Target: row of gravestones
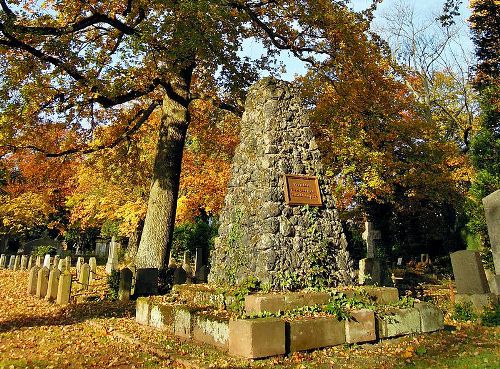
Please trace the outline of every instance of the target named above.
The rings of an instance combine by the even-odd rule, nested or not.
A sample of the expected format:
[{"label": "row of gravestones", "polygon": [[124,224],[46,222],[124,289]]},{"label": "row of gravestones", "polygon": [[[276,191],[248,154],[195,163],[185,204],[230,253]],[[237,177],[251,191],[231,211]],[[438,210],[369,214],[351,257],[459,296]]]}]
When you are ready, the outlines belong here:
[{"label": "row of gravestones", "polygon": [[[30,270],[29,274],[27,292],[39,298],[44,298],[48,301],[56,301],[57,304],[64,305],[69,303],[71,296],[73,280],[70,272],[71,260],[70,256],[64,259],[58,259],[56,255],[52,262],[44,263],[43,266],[37,262]],[[85,263],[84,258],[79,256],[76,263],[77,281],[77,291],[83,291],[88,290],[89,285],[97,279],[97,267],[96,260],[93,256],[89,259],[89,263]],[[46,260],[50,260],[50,256],[46,256]]]}]

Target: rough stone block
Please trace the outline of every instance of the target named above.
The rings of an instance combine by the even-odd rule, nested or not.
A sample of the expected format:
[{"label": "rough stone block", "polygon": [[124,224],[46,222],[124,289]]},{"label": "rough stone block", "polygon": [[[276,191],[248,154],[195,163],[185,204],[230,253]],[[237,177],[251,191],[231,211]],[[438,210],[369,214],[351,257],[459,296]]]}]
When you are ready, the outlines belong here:
[{"label": "rough stone block", "polygon": [[377,303],[382,304],[388,304],[396,302],[399,300],[399,296],[397,288],[391,287],[376,287],[374,288],[367,288],[366,291]]},{"label": "rough stone block", "polygon": [[284,354],[285,352],[285,322],[279,319],[273,318],[261,318],[263,319],[235,320],[229,322],[229,352],[231,355],[240,356],[248,359],[265,357]]},{"label": "rough stone block", "polygon": [[285,307],[285,300],[282,294],[269,294],[265,295],[249,295],[245,297],[245,310],[247,314],[257,314],[265,311],[269,312],[274,313],[278,311],[284,311]]},{"label": "rough stone block", "polygon": [[139,297],[136,302],[136,320],[139,324],[148,325],[149,323],[151,311],[151,304],[148,298],[146,297]]},{"label": "rough stone block", "polygon": [[193,315],[191,310],[187,308],[183,307],[177,307],[174,312],[174,334],[180,337],[185,338],[192,338]]},{"label": "rough stone block", "polygon": [[293,352],[332,346],[345,343],[345,321],[332,317],[318,317],[316,318],[306,318],[294,320],[286,323],[286,348],[287,352]]},{"label": "rough stone block", "polygon": [[477,312],[482,312],[486,308],[496,301],[499,301],[496,295],[489,293],[487,294],[455,294],[455,302],[463,304],[468,302],[472,303],[473,309]]},{"label": "rough stone block", "polygon": [[373,310],[364,309],[360,309],[351,312],[351,318],[345,322],[346,333],[346,343],[353,343],[368,342],[376,340],[375,325],[375,318]]},{"label": "rough stone block", "polygon": [[421,331],[420,314],[416,308],[406,308],[404,309],[397,309],[383,315],[376,315],[376,321],[378,338],[386,338],[399,336],[414,333],[418,333]]},{"label": "rough stone block", "polygon": [[424,333],[440,330],[444,328],[444,316],[442,311],[434,305],[430,303],[424,302],[415,303],[414,307],[420,312],[421,326],[421,331]]},{"label": "rough stone block", "polygon": [[285,309],[290,310],[306,306],[319,305],[327,304],[330,299],[330,294],[326,292],[310,292],[304,293],[298,292],[300,293],[288,293],[284,295]]},{"label": "rough stone block", "polygon": [[155,328],[165,330],[169,332],[174,332],[174,306],[170,305],[152,304],[150,310],[149,325]]},{"label": "rough stone block", "polygon": [[207,315],[199,314],[194,318],[193,335],[193,339],[208,344],[224,349],[228,349],[229,345],[229,320],[223,320]]}]

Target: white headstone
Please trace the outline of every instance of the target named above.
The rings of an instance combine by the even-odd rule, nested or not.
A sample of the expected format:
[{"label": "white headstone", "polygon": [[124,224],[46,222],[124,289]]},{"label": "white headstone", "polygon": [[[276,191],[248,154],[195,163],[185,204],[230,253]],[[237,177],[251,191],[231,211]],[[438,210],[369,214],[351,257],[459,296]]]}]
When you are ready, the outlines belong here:
[{"label": "white headstone", "polygon": [[106,267],[106,273],[110,275],[112,271],[118,269],[118,255],[120,247],[120,243],[116,241],[115,237],[113,235],[109,248],[109,253],[107,262]]},{"label": "white headstone", "polygon": [[51,266],[51,258],[50,254],[46,254],[44,258],[43,265],[44,268],[45,266],[48,270]]}]

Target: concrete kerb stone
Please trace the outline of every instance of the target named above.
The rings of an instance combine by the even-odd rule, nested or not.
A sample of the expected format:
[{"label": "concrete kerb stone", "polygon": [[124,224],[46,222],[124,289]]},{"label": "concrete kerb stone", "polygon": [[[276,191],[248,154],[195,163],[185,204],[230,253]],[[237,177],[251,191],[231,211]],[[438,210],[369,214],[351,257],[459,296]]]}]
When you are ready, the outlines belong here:
[{"label": "concrete kerb stone", "polygon": [[285,321],[275,318],[262,318],[260,319],[247,319],[231,320],[229,323],[229,354],[250,359],[260,358],[284,354],[285,352]]},{"label": "concrete kerb stone", "polygon": [[381,314],[375,314],[377,335],[380,339],[400,336],[415,333],[421,333],[421,319],[419,310],[415,308],[404,308],[395,310]]},{"label": "concrete kerb stone", "polygon": [[414,307],[419,311],[420,315],[421,327],[421,331],[424,333],[440,330],[444,328],[444,317],[443,313],[439,308],[434,305],[430,303],[424,302],[414,303]]},{"label": "concrete kerb stone", "polygon": [[360,310],[355,310],[350,313],[350,317],[345,323],[345,327],[346,343],[357,343],[375,341],[377,337],[376,338],[375,325],[375,316],[373,311],[368,309],[358,309]]},{"label": "concrete kerb stone", "polygon": [[139,297],[136,301],[136,322],[140,324],[147,325],[149,325],[150,320],[151,308],[151,303],[149,298],[147,297]]},{"label": "concrete kerb stone", "polygon": [[224,350],[229,350],[229,319],[220,319],[208,314],[195,314],[193,321],[193,330],[192,335],[194,340],[211,345],[212,345]]},{"label": "concrete kerb stone", "polygon": [[168,331],[170,333],[174,333],[174,312],[175,306],[171,305],[157,304],[152,303],[150,307],[149,320],[149,325],[152,327]]},{"label": "concrete kerb stone", "polygon": [[256,314],[264,312],[276,313],[279,311],[289,311],[297,308],[319,304],[326,304],[330,299],[330,294],[326,292],[313,292],[307,293],[298,292],[294,293],[288,293],[272,294],[258,295],[260,294],[249,295],[245,297],[245,312],[248,314]]},{"label": "concrete kerb stone", "polygon": [[297,319],[286,322],[286,342],[286,352],[292,352],[301,351],[337,345],[342,344],[346,342],[345,327],[345,320],[339,320],[335,317],[316,317],[314,318],[307,318]]}]

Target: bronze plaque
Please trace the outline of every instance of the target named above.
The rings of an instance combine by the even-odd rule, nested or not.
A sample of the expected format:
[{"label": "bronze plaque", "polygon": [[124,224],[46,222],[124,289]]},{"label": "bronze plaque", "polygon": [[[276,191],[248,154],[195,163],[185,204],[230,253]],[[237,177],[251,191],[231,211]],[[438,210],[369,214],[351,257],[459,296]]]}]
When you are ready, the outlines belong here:
[{"label": "bronze plaque", "polygon": [[285,200],[288,205],[301,205],[322,206],[322,202],[317,177],[313,176],[299,175],[284,175],[284,183]]}]

